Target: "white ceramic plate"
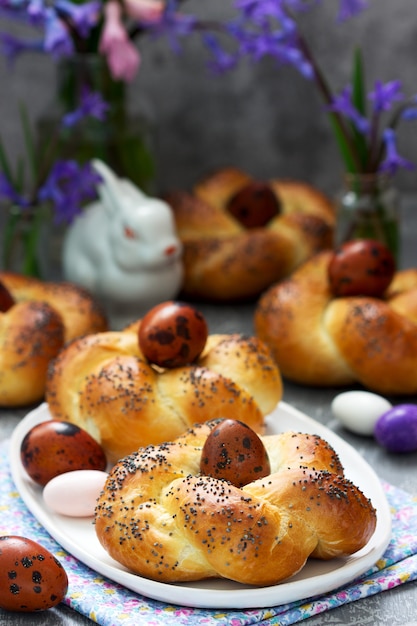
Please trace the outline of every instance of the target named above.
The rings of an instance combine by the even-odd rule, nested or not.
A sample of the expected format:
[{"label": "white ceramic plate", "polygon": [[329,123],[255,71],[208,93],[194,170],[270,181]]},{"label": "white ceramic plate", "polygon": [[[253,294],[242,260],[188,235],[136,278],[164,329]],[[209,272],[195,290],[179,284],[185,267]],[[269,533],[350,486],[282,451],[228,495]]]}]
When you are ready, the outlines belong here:
[{"label": "white ceramic plate", "polygon": [[327,428],[282,401],[267,419],[267,435],[292,430],[319,435],[330,443],[340,456],[347,477],[369,497],[377,511],[377,526],[374,534],[366,546],[350,557],[323,562],[311,559],[298,574],[286,582],[273,586],[258,588],[221,580],[214,580],[181,584],[167,584],[146,579],[129,572],[107,554],[97,539],[91,519],[76,519],[54,514],[43,504],[42,489],[28,477],[20,461],[20,445],[25,434],[36,424],[51,419],[46,403],[28,414],[16,428],[11,438],[11,472],[17,488],[23,500],[31,512],[62,547],[92,569],[127,588],[150,598],[174,604],[203,608],[233,609],[270,607],[299,600],[328,592],[349,582],[370,568],[383,555],[391,536],[391,519],[389,507],[378,477],[360,455],[347,443]]}]

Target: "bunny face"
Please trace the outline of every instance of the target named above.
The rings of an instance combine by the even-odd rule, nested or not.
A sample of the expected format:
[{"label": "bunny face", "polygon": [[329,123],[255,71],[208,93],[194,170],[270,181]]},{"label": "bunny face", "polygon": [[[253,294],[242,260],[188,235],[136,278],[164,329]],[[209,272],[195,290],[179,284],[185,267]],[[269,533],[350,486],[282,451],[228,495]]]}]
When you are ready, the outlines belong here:
[{"label": "bunny face", "polygon": [[162,268],[178,262],[182,255],[182,245],[176,234],[174,219],[170,207],[163,202],[155,198],[146,198],[141,202],[126,201],[119,212],[115,214],[109,231],[109,241],[115,263],[123,270],[130,271]]}]

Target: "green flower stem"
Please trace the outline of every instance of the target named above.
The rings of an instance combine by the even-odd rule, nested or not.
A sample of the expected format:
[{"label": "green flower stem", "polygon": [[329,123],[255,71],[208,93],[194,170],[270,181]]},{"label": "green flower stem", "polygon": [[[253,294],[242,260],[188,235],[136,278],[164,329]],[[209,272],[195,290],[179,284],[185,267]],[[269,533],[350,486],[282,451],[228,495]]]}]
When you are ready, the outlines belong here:
[{"label": "green flower stem", "polygon": [[40,157],[40,162],[37,169],[36,176],[34,179],[30,196],[30,201],[35,203],[37,192],[45,182],[51,170],[51,168],[56,158],[59,142],[60,129],[58,125],[51,134],[42,149],[42,153]]},{"label": "green flower stem", "polygon": [[[359,156],[355,147],[348,129],[342,117],[338,113],[329,111],[329,115],[346,167],[349,172],[356,172],[361,171],[361,164]],[[332,94],[323,73],[311,52],[306,40],[299,32],[298,37],[299,46],[307,60],[308,60],[313,70],[314,75],[314,79],[325,103],[328,107],[332,104],[333,100]]]},{"label": "green flower stem", "polygon": [[2,265],[5,269],[10,267],[17,230],[19,226],[21,218],[21,212],[18,207],[11,206],[8,212],[4,229],[3,239],[2,260]]},{"label": "green flower stem", "polygon": [[[352,101],[354,105],[363,117],[367,118],[367,96],[365,90],[365,85],[364,70],[361,51],[359,48],[356,48],[354,53],[353,62],[353,68],[351,81],[352,87]],[[351,123],[350,127],[354,143],[361,165],[361,171],[366,171],[368,160],[369,162],[369,149],[366,137],[357,129],[355,125]]]},{"label": "green flower stem", "polygon": [[38,245],[40,229],[42,222],[42,218],[41,211],[34,211],[31,228],[26,231],[22,236],[22,241],[24,249],[24,256],[22,266],[22,274],[41,278],[41,273],[38,260]]},{"label": "green flower stem", "polygon": [[370,138],[369,144],[373,147],[370,151],[369,158],[366,165],[365,171],[372,172],[377,171],[377,167],[380,160],[382,156],[382,150],[385,149],[378,144],[377,140],[379,128],[380,115],[375,113],[372,117],[371,123]]},{"label": "green flower stem", "polygon": [[3,240],[2,263],[3,267],[24,274],[41,278],[41,273],[38,259],[39,251],[39,236],[47,211],[47,207],[31,207],[24,209],[14,205],[9,207],[4,231]]}]

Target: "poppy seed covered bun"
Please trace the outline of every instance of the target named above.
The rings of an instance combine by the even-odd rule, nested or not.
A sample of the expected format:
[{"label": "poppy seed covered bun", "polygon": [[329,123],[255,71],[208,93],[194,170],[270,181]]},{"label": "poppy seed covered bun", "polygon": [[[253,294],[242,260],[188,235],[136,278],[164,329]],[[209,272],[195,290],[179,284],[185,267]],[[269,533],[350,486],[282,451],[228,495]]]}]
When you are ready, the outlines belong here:
[{"label": "poppy seed covered bun", "polygon": [[343,470],[337,455],[328,443],[316,435],[291,432],[261,437],[271,463],[271,473],[240,488],[225,480],[201,474],[200,465],[203,446],[216,422],[196,426],[174,442],[143,448],[121,460],[111,471],[96,507],[95,528],[99,540],[111,557],[133,572],[145,577],[164,582],[190,581],[216,577],[258,586],[273,585],[297,573],[305,564],[308,557],[327,559],[352,554],[366,545],[375,530],[376,514],[371,503],[358,488],[343,476]]}]

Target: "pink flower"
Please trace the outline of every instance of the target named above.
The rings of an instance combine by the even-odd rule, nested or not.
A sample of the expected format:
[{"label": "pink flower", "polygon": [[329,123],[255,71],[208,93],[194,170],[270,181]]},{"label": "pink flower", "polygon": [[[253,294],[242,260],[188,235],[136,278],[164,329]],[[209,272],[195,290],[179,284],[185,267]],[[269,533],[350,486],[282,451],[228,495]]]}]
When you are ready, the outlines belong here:
[{"label": "pink flower", "polygon": [[128,39],[124,41],[115,41],[111,46],[107,53],[107,60],[113,78],[117,80],[123,80],[130,83],[134,78],[138,70],[140,63],[140,55],[134,44]]},{"label": "pink flower", "polygon": [[118,2],[111,0],[105,5],[104,12],[104,23],[99,46],[99,51],[106,56],[110,71],[114,79],[119,80],[132,81],[137,72],[140,64],[140,56],[138,51],[134,44],[130,41],[122,20],[121,8]]},{"label": "pink flower", "polygon": [[164,10],[164,2],[160,0],[124,0],[124,6],[128,16],[135,20],[148,22],[149,23],[156,23],[160,21]]}]

